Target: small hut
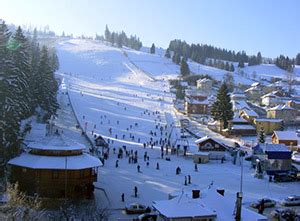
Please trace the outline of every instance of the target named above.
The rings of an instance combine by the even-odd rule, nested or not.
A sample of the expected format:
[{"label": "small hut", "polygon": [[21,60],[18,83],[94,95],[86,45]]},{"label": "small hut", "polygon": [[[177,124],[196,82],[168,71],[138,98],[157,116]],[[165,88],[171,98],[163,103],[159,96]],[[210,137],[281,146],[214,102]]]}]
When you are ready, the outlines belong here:
[{"label": "small hut", "polygon": [[11,159],[8,163],[11,167],[11,181],[19,183],[20,190],[25,192],[30,195],[37,194],[42,197],[59,198],[88,198],[92,197],[94,189],[93,182],[97,181],[97,173],[98,167],[102,165],[101,161],[99,159],[92,156],[84,151],[86,148],[85,146],[71,141],[67,141],[65,137],[59,136],[52,136],[54,137],[47,138],[40,142],[34,142],[29,144],[26,152],[15,158]]}]

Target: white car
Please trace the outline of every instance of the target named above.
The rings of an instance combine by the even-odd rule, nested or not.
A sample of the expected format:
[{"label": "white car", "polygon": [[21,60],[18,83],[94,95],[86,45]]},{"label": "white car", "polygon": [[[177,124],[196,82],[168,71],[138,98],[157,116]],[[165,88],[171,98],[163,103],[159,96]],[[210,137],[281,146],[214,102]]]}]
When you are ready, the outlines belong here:
[{"label": "white car", "polygon": [[300,196],[292,195],[282,201],[281,202],[280,204],[284,206],[299,206],[300,204]]},{"label": "white car", "polygon": [[136,203],[133,203],[125,207],[125,210],[127,214],[141,214],[147,212],[151,212],[151,209],[148,207],[144,205]]}]

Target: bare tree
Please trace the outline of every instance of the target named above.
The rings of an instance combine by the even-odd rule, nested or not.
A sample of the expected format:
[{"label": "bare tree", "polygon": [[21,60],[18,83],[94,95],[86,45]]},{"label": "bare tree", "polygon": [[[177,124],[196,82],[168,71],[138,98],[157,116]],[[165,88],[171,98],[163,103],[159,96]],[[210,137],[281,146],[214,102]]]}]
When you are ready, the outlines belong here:
[{"label": "bare tree", "polygon": [[291,94],[293,89],[293,85],[295,80],[295,74],[292,70],[292,72],[286,72],[285,75],[286,81],[288,85],[288,90],[289,94]]}]

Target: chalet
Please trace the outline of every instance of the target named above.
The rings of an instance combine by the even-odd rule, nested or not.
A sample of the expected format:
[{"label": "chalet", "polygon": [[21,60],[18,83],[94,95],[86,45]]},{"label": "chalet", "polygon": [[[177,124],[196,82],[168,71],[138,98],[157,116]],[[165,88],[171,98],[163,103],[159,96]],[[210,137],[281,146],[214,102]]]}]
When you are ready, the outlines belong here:
[{"label": "chalet", "polygon": [[[233,212],[236,204],[236,199],[234,195],[224,193],[224,191],[220,193],[221,191],[211,187],[200,190],[193,189],[188,192],[177,192],[172,194],[172,198],[168,200],[153,201],[152,207],[158,212],[159,216],[159,220],[172,221],[199,221],[234,220],[235,216]],[[266,221],[268,218],[242,206],[241,220],[246,221]]]},{"label": "chalet", "polygon": [[299,101],[289,100],[291,101],[287,101],[286,105],[289,107],[296,109],[298,111],[298,115],[300,115],[300,101]]},{"label": "chalet", "polygon": [[246,100],[246,95],[243,93],[232,93],[231,96],[231,100],[234,101],[241,101]]},{"label": "chalet", "polygon": [[274,106],[278,105],[279,99],[279,97],[273,92],[266,94],[261,97],[261,103],[264,105],[269,107],[270,106]]},{"label": "chalet", "polygon": [[267,118],[271,118],[282,119],[285,124],[293,122],[297,117],[298,111],[293,108],[286,105],[280,105],[276,106],[267,110]]},{"label": "chalet", "polygon": [[25,192],[30,195],[37,194],[42,197],[59,198],[91,198],[94,190],[93,182],[97,181],[97,168],[102,165],[99,159],[94,157],[89,154],[84,152],[86,146],[66,140],[61,137],[62,136],[56,137],[46,138],[40,142],[33,142],[28,145],[28,151],[23,153],[19,156],[12,159],[7,163],[11,166],[11,181],[19,183],[20,190]]},{"label": "chalet", "polygon": [[259,116],[255,111],[250,108],[245,108],[240,111],[240,116],[249,122],[252,123],[255,121],[253,120],[259,117]]},{"label": "chalet", "polygon": [[275,173],[282,172],[286,172],[290,170],[291,168],[291,162],[292,162],[291,158],[292,152],[287,148],[285,144],[258,144],[252,148],[253,150],[254,159],[256,158],[260,159],[261,162],[263,162],[263,167],[265,171],[266,171],[268,175],[274,175]]},{"label": "chalet", "polygon": [[210,152],[209,159],[220,159],[224,157],[225,157],[225,152],[227,149],[227,147],[223,144],[212,138],[208,136],[205,136],[195,141],[195,143],[198,147],[198,151],[201,152]]},{"label": "chalet", "polygon": [[251,125],[248,121],[243,118],[239,116],[235,116],[230,122],[230,132],[229,130],[230,135],[254,135],[256,134],[256,130],[254,126]]},{"label": "chalet", "polygon": [[186,97],[201,101],[203,101],[207,99],[207,95],[204,93],[196,89],[186,89],[185,91],[185,95]]},{"label": "chalet", "polygon": [[285,144],[287,146],[297,146],[298,144],[298,140],[300,139],[297,135],[296,132],[290,131],[274,131],[273,135],[272,136],[272,143],[277,144]]},{"label": "chalet", "polygon": [[244,92],[248,94],[253,94],[251,95],[256,94],[257,94],[261,92],[262,90],[262,85],[258,82],[254,82],[256,83],[252,83],[250,88],[246,89]]},{"label": "chalet", "polygon": [[186,97],[185,100],[185,112],[188,114],[208,114],[208,108],[209,102],[206,100],[200,101],[193,98]]},{"label": "chalet", "polygon": [[257,134],[262,128],[264,132],[266,134],[272,134],[274,130],[282,130],[283,128],[283,120],[281,119],[277,119],[261,118],[257,118],[256,120],[255,118],[253,122],[256,127]]},{"label": "chalet", "polygon": [[205,78],[197,80],[197,89],[202,90],[200,91],[210,92],[212,89],[212,83],[213,83],[211,79]]}]

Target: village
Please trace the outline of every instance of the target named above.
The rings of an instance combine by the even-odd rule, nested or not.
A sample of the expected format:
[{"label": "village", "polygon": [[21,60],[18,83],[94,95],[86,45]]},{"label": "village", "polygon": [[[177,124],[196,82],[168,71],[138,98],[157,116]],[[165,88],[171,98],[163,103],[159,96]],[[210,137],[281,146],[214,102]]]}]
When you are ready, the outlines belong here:
[{"label": "village", "polygon": [[[222,121],[214,121],[210,113],[222,82],[204,77],[191,83],[179,78],[169,81],[143,70],[135,60],[135,51],[126,49],[126,54],[121,50],[104,43],[77,39],[65,39],[58,41],[56,46],[61,64],[60,71],[55,74],[60,85],[57,97],[60,107],[56,117],[52,117],[47,124],[43,124],[35,117],[23,122],[25,128],[29,127],[23,143],[24,152],[8,162],[12,181],[17,182],[20,190],[30,194],[37,194],[43,199],[60,199],[55,204],[56,209],[47,209],[45,213],[36,215],[45,220],[82,219],[90,220],[105,216],[107,220],[185,220],[265,220],[296,216],[300,208],[299,190],[300,170],[299,142],[300,98],[296,93],[290,94],[286,93],[286,86],[270,85],[257,82],[242,90],[240,86],[233,89],[229,94],[234,115],[224,130]],[[62,202],[66,206],[62,209],[57,209]],[[74,209],[74,202],[81,205]],[[148,57],[150,67],[152,57]],[[97,61],[109,61],[103,64]],[[178,89],[182,95],[178,98]],[[139,56],[150,56],[145,53]]]}]

